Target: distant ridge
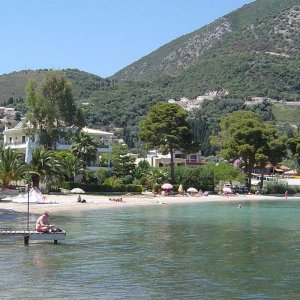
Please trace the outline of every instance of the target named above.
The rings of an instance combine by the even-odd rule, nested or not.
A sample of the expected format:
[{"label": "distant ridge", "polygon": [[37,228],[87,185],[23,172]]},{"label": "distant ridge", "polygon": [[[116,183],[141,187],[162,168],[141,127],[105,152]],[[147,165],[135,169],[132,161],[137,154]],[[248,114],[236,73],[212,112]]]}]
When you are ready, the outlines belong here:
[{"label": "distant ridge", "polygon": [[[36,80],[38,84],[43,80],[46,74],[50,70],[46,69],[41,69],[39,70],[22,70],[17,72],[13,72],[8,74],[0,75],[0,104],[7,100],[11,97],[16,98],[23,98],[26,85],[30,79]],[[75,99],[79,100],[83,98],[88,97],[95,88],[106,80],[96,75],[75,69],[60,70],[65,73],[68,79],[72,82],[73,86],[73,94]]]}]

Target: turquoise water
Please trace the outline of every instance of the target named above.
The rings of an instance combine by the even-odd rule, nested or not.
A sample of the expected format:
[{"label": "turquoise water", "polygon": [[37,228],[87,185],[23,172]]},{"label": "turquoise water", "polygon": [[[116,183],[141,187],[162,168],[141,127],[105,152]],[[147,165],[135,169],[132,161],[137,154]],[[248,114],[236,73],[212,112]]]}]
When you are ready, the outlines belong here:
[{"label": "turquoise water", "polygon": [[[300,299],[299,281],[300,277],[300,201],[269,201],[267,202],[244,202],[242,208],[237,208],[237,203],[213,203],[174,205],[159,205],[150,207],[120,208],[86,212],[69,213],[64,220],[62,216],[52,216],[52,221],[68,231],[67,239],[54,246],[51,242],[31,242],[28,247],[24,246],[22,238],[0,239],[1,282],[0,280],[1,299]],[[2,212],[0,214],[1,227],[9,230],[14,222],[21,223],[26,221],[26,215]],[[30,217],[34,222],[35,216]]]}]

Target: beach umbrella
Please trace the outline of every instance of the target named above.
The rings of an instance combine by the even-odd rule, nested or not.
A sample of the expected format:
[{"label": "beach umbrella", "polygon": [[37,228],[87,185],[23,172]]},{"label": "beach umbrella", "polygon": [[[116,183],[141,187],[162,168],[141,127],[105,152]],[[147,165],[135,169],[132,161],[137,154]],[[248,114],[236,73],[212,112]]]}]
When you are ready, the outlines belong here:
[{"label": "beach umbrella", "polygon": [[183,187],[181,183],[178,188],[178,192],[181,193],[183,192]]},{"label": "beach umbrella", "polygon": [[161,187],[162,189],[171,190],[173,187],[173,185],[169,183],[164,183]]},{"label": "beach umbrella", "polygon": [[297,170],[290,170],[283,173],[286,175],[296,175],[297,174]]},{"label": "beach umbrella", "polygon": [[223,193],[226,194],[231,194],[232,193],[232,189],[228,187],[224,187],[223,189]]},{"label": "beach umbrella", "polygon": [[81,194],[86,192],[80,188],[73,188],[71,191],[71,193],[77,194]]},{"label": "beach umbrella", "polygon": [[197,193],[199,191],[195,188],[191,187],[187,189],[187,192],[193,193]]}]

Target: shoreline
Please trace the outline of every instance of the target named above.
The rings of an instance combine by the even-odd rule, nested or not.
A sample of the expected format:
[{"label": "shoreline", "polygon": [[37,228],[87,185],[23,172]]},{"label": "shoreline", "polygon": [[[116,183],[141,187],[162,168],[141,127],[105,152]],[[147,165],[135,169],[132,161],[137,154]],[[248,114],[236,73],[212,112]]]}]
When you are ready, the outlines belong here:
[{"label": "shoreline", "polygon": [[[29,210],[31,214],[40,214],[47,210],[51,214],[55,214],[59,215],[63,213],[76,212],[91,210],[111,209],[117,207],[149,206],[164,204],[168,205],[177,204],[203,203],[216,202],[236,202],[274,200],[280,201],[285,200],[285,195],[233,195],[229,196],[219,195],[197,196],[158,196],[136,195],[124,195],[115,197],[111,196],[95,195],[89,195],[81,194],[82,199],[86,200],[86,203],[81,203],[77,202],[78,194],[69,194],[67,195],[45,195],[45,203],[30,203]],[[0,201],[0,210],[10,210],[18,212],[27,212],[28,207],[26,203],[17,203],[10,201]],[[300,196],[288,196],[288,200],[300,200]],[[122,198],[123,202],[117,202],[109,199],[119,199]]]}]

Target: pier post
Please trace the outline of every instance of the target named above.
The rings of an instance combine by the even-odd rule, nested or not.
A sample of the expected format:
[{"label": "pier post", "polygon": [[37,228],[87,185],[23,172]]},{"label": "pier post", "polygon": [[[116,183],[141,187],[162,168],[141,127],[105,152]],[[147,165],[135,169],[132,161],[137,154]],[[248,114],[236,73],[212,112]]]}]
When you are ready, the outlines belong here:
[{"label": "pier post", "polygon": [[24,237],[24,243],[25,245],[29,245],[29,234],[25,234]]}]

